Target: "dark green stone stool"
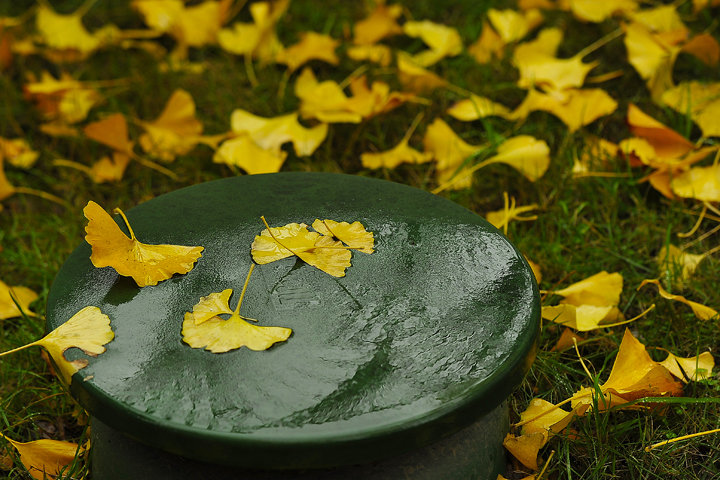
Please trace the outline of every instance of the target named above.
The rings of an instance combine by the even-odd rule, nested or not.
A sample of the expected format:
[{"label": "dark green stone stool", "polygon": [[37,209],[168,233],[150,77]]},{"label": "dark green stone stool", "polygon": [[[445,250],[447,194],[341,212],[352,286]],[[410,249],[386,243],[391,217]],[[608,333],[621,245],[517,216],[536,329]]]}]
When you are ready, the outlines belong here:
[{"label": "dark green stone stool", "polygon": [[[90,247],[85,243],[73,252],[57,276],[48,298],[48,329],[54,329],[86,305],[97,305],[110,319],[116,337],[102,354],[74,376],[70,391],[92,415],[92,466],[95,479],[376,479],[493,479],[504,470],[505,460],[501,444],[508,427],[506,398],[526,373],[534,357],[540,316],[539,297],[531,270],[519,252],[487,221],[450,201],[407,186],[354,176],[313,173],[287,173],[239,177],[201,184],[158,197],[126,213],[141,242],[205,246],[203,254],[193,271],[142,289],[110,268],[95,269],[89,261]],[[218,355],[185,345],[180,334],[183,316],[203,296],[232,287],[238,296],[251,263],[250,244],[264,227],[259,216],[264,215],[272,227],[294,222],[311,224],[315,218],[362,222],[375,236],[375,254],[354,253],[345,277],[335,278],[292,257],[255,268],[240,313],[260,320],[259,325],[293,328],[291,338],[260,353],[243,348]],[[76,350],[67,356],[78,359],[84,355]]]}]

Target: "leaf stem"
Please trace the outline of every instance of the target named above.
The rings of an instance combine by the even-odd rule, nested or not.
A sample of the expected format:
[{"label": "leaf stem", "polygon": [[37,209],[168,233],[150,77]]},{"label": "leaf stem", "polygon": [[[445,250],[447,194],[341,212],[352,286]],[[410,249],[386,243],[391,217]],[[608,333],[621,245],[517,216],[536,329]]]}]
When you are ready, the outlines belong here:
[{"label": "leaf stem", "polygon": [[587,375],[589,377],[590,381],[594,383],[594,379],[592,375],[589,371],[583,360],[583,359],[579,351],[577,341],[575,337],[573,337],[573,341],[574,347],[581,364],[583,369]]},{"label": "leaf stem", "polygon": [[126,216],[123,211],[119,208],[114,208],[113,213],[121,215],[125,223],[130,234],[132,240],[136,240],[136,238],[132,228]]},{"label": "leaf stem", "polygon": [[251,263],[251,265],[245,281],[243,287],[241,291],[240,298],[236,307],[233,313],[234,315],[238,315],[249,283],[250,277],[255,267],[255,263]]},{"label": "leaf stem", "polygon": [[699,228],[701,224],[705,217],[708,208],[708,204],[704,202],[703,208],[695,224],[691,229],[691,230],[685,233],[679,233],[676,235],[680,238],[686,238],[694,235]]},{"label": "leaf stem", "polygon": [[682,436],[678,437],[668,440],[657,443],[644,448],[645,452],[649,452],[654,449],[665,445],[679,441],[701,436],[709,434],[716,433],[720,432],[720,428],[716,428],[718,429],[714,429],[696,433]]},{"label": "leaf stem", "polygon": [[56,196],[43,191],[30,188],[22,187],[13,187],[12,193],[33,195],[53,202],[59,204],[63,206],[67,206],[67,203],[62,199]]},{"label": "leaf stem", "polygon": [[0,357],[28,348],[32,346],[36,346],[38,342],[33,342],[28,344],[27,344],[8,351],[0,353]]},{"label": "leaf stem", "polygon": [[656,306],[655,304],[651,304],[651,306],[637,316],[627,320],[620,322],[609,324],[600,324],[599,327],[604,328],[608,328],[630,323],[644,316],[655,308]]},{"label": "leaf stem", "polygon": [[540,480],[543,475],[548,467],[550,462],[553,457],[555,453],[555,450],[552,450],[542,469],[539,473],[535,478],[535,480]]}]

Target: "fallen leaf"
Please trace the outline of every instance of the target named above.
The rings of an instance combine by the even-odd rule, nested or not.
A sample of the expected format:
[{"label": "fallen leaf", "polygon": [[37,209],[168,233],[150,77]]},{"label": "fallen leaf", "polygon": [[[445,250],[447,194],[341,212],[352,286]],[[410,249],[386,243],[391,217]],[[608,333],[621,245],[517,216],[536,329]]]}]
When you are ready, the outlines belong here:
[{"label": "fallen leaf", "polygon": [[246,55],[264,62],[272,62],[283,49],[274,27],[287,9],[289,4],[289,0],[279,0],[272,2],[261,1],[252,3],[249,8],[254,23],[247,23],[237,22],[229,29],[222,29],[218,34],[218,42],[224,50],[237,55]]},{"label": "fallen leaf", "polygon": [[461,53],[463,47],[461,38],[457,30],[451,27],[425,20],[426,21],[408,21],[403,26],[404,33],[410,37],[419,38],[430,48],[413,55],[412,60],[418,65],[422,67],[426,67],[434,64],[442,58],[455,56]]},{"label": "fallen leaf", "polygon": [[84,127],[83,131],[87,137],[109,147],[118,152],[122,152],[131,157],[134,143],[130,141],[128,131],[127,122],[124,116],[120,113],[115,113],[101,120],[88,124]]},{"label": "fallen leaf", "polygon": [[276,62],[287,65],[291,73],[304,64],[312,60],[319,60],[334,65],[338,65],[339,61],[335,51],[341,42],[327,35],[314,32],[302,32],[300,35],[300,41],[278,53],[276,57]]},{"label": "fallen leaf", "polygon": [[664,298],[671,300],[678,301],[687,305],[691,308],[696,317],[702,320],[710,320],[717,316],[718,312],[711,308],[696,302],[688,300],[683,296],[679,295],[675,295],[668,292],[663,288],[658,279],[644,279],[638,287],[637,290],[648,284],[653,284],[657,286],[659,294]]},{"label": "fallen leaf", "polygon": [[149,27],[160,32],[168,33],[176,39],[182,48],[189,47],[199,47],[216,42],[218,33],[226,19],[226,15],[231,2],[210,0],[197,4],[187,6],[180,0],[133,0],[132,5],[142,15],[145,22]]},{"label": "fallen leaf", "polygon": [[437,180],[440,185],[446,184],[457,174],[458,180],[453,182],[449,188],[459,189],[467,188],[471,185],[472,175],[463,175],[462,171],[458,171],[465,161],[485,148],[484,146],[474,146],[465,142],[442,120],[437,118],[427,127],[423,142],[425,151],[431,154],[437,163]]},{"label": "fallen leaf", "polygon": [[311,156],[325,139],[328,131],[328,125],[323,123],[310,128],[305,127],[299,123],[297,112],[270,118],[259,117],[241,109],[235,109],[231,115],[231,126],[233,133],[246,134],[261,148],[276,153],[279,157],[281,145],[291,142],[298,156]]},{"label": "fallen leaf", "polygon": [[524,175],[529,181],[535,181],[544,175],[549,166],[550,160],[549,154],[550,152],[549,147],[544,140],[540,140],[528,135],[519,135],[506,140],[498,147],[497,154],[481,162],[485,165],[495,163],[504,163],[514,168]]},{"label": "fallen leaf", "polygon": [[599,23],[615,15],[632,13],[639,8],[637,0],[607,0],[603,1],[591,0],[569,0],[571,10],[575,17],[580,20],[588,22]]},{"label": "fallen leaf", "polygon": [[716,39],[709,33],[704,33],[693,36],[692,38],[682,45],[681,51],[693,55],[707,65],[711,67],[716,67],[720,61],[720,45]]},{"label": "fallen leaf", "polygon": [[634,104],[630,103],[628,107],[627,121],[631,131],[635,135],[644,139],[651,145],[656,155],[660,157],[673,158],[680,158],[689,152],[694,149],[694,144],[678,133],[645,113]]},{"label": "fallen leaf", "polygon": [[538,470],[538,451],[546,444],[546,436],[542,433],[535,433],[526,435],[516,436],[508,433],[503,441],[503,446],[521,463],[526,467],[532,470]]},{"label": "fallen leaf", "polygon": [[30,316],[37,316],[29,308],[30,304],[35,301],[38,297],[37,293],[26,287],[20,286],[9,286],[0,280],[0,320],[22,316],[23,313]]},{"label": "fallen leaf", "polygon": [[[227,289],[219,293],[214,293],[202,298],[199,303],[195,305],[192,312],[186,312],[184,317],[182,331],[183,341],[193,348],[202,348],[214,353],[223,353],[246,346],[249,350],[258,351],[266,350],[276,343],[287,340],[292,332],[291,328],[257,326],[247,322],[247,317],[239,316],[240,302],[235,310],[230,309],[228,301],[232,293],[232,289]],[[228,319],[221,318],[219,314],[230,314]],[[196,318],[196,309],[200,317]]]},{"label": "fallen leaf", "polygon": [[424,92],[447,86],[448,82],[434,73],[418,65],[413,61],[411,56],[405,52],[399,51],[397,55],[398,78],[403,87],[415,92]]},{"label": "fallen leaf", "polygon": [[100,45],[100,41],[94,36],[88,32],[82,23],[82,17],[87,9],[82,7],[72,14],[65,15],[56,13],[47,3],[43,3],[37,8],[36,15],[36,26],[44,42],[48,47],[56,49],[67,49],[76,50],[84,54],[92,52]]},{"label": "fallen leaf", "polygon": [[12,139],[7,139],[0,137],[0,157],[4,157],[11,165],[18,168],[27,169],[31,168],[37,160],[39,153],[33,150],[25,139],[20,138]]},{"label": "fallen leaf", "polygon": [[510,9],[501,10],[490,8],[487,13],[488,19],[497,33],[505,44],[510,43],[522,39],[531,31],[543,22],[543,17],[539,10],[532,9],[521,12]]},{"label": "fallen leaf", "polygon": [[468,47],[468,52],[479,64],[486,64],[495,59],[501,58],[506,44],[500,35],[491,27],[487,21],[484,21],[481,34],[475,42]]},{"label": "fallen leaf", "polygon": [[617,272],[610,273],[603,271],[575,283],[563,289],[553,292],[566,298],[562,302],[578,306],[581,305],[594,305],[598,306],[615,305],[619,304],[619,299],[623,286],[623,277]]},{"label": "fallen leaf", "polygon": [[685,282],[691,277],[698,265],[707,255],[705,254],[691,254],[681,249],[674,245],[670,244],[668,246],[661,249],[656,259],[660,268],[660,272],[662,277],[668,278],[672,281],[672,285],[678,288],[682,288]]},{"label": "fallen leaf", "polygon": [[121,214],[130,233],[130,237],[126,236],[106,211],[95,202],[89,201],[83,212],[89,223],[85,229],[87,234],[85,238],[92,248],[91,260],[94,266],[98,268],[109,266],[116,270],[119,275],[132,277],[139,287],[155,285],[159,282],[171,278],[175,273],[184,274],[191,270],[201,254],[203,247],[199,246],[161,245],[144,244],[138,241],[124,214],[117,208],[115,212]]},{"label": "fallen leaf", "polygon": [[490,99],[473,94],[471,97],[457,102],[446,111],[452,117],[462,121],[471,121],[490,116],[497,116],[507,118],[510,116],[510,110],[503,105],[492,101]]},{"label": "fallen leaf", "polygon": [[352,223],[344,222],[339,222],[327,219],[323,220],[316,219],[311,226],[317,232],[323,235],[329,236],[339,240],[350,248],[369,254],[373,254],[374,240],[373,232],[368,232],[362,224],[358,220]]},{"label": "fallen leaf", "polygon": [[524,257],[531,269],[538,285],[542,282],[542,277],[541,268],[539,264],[531,260],[526,256],[524,254]]},{"label": "fallen leaf", "polygon": [[16,191],[15,187],[8,181],[4,171],[4,159],[2,155],[0,155],[0,201],[1,201],[13,195]]},{"label": "fallen leaf", "polygon": [[382,1],[375,2],[375,7],[366,18],[355,23],[353,30],[354,34],[353,39],[353,43],[357,45],[372,45],[385,38],[402,33],[403,29],[397,24],[397,20],[402,14],[403,9],[402,5],[397,4],[388,6]]},{"label": "fallen leaf", "polygon": [[616,306],[608,305],[603,306],[562,304],[554,306],[543,306],[541,310],[542,314],[542,318],[582,332],[589,331],[605,327],[623,320],[624,318],[621,312]]},{"label": "fallen leaf", "polygon": [[187,154],[198,142],[197,138],[202,132],[203,128],[202,123],[195,117],[196,109],[195,104],[190,94],[182,89],[177,89],[172,94],[158,118],[151,122],[138,122],[146,131],[139,139],[139,143],[147,154],[167,162],[173,161],[177,155]]},{"label": "fallen leaf", "polygon": [[522,103],[512,112],[511,117],[516,119],[523,120],[533,111],[546,111],[556,116],[573,132],[601,117],[611,114],[617,107],[617,102],[613,99],[602,89],[568,89],[563,92],[565,99],[559,99],[555,96],[542,93],[532,88]]},{"label": "fallen leaf", "polygon": [[575,344],[575,342],[581,342],[585,340],[585,338],[579,335],[571,329],[566,327],[563,330],[560,337],[550,351],[563,351],[573,347]]},{"label": "fallen leaf", "polygon": [[130,157],[124,153],[115,151],[110,158],[106,156],[100,159],[91,166],[88,173],[90,177],[95,183],[118,182],[122,180],[126,169],[130,161]]},{"label": "fallen leaf", "polygon": [[716,202],[720,201],[720,163],[715,163],[714,165],[706,167],[694,167],[679,175],[673,178],[670,185],[673,192],[677,195],[684,198],[692,198],[703,201],[710,202]]},{"label": "fallen leaf", "polygon": [[516,200],[513,196],[509,198],[507,192],[503,192],[505,203],[504,209],[499,210],[486,213],[486,219],[494,226],[507,234],[507,227],[511,221],[531,221],[537,219],[537,215],[523,216],[523,214],[530,212],[538,208],[538,204],[532,204],[520,207],[516,206]]},{"label": "fallen leaf", "polygon": [[705,137],[714,136],[720,136],[720,83],[703,83],[696,81],[682,82],[675,87],[664,92],[661,99],[663,103],[672,108],[683,115],[689,114],[692,119],[700,128]]},{"label": "fallen leaf", "polygon": [[42,112],[45,118],[65,126],[83,121],[87,117],[89,110],[100,102],[103,98],[97,90],[90,88],[87,84],[74,79],[66,73],[61,73],[60,78],[55,78],[47,72],[43,71],[39,80],[26,83],[23,88],[26,98],[33,100],[38,110]]},{"label": "fallen leaf", "polygon": [[[645,397],[676,396],[680,395],[682,391],[682,384],[674,380],[671,374],[665,367],[651,359],[644,346],[626,329],[616,358],[607,381],[599,387],[603,396],[598,403],[601,411]],[[596,391],[591,388],[584,388],[574,394],[572,403],[573,409],[582,405],[587,405],[590,410],[593,404],[592,397]]]},{"label": "fallen leaf", "polygon": [[258,146],[248,134],[244,133],[236,137],[223,142],[216,151],[213,157],[213,162],[236,166],[241,168],[249,174],[275,173],[279,171],[285,160],[287,153],[278,149],[274,150],[268,150]]},{"label": "fallen leaf", "polygon": [[375,45],[357,45],[348,47],[345,54],[350,58],[357,61],[364,61],[366,60],[377,64],[386,68],[391,63],[392,59],[392,50],[387,46],[379,44]]},{"label": "fallen leaf", "polygon": [[402,139],[393,149],[387,151],[375,153],[361,153],[361,161],[364,168],[388,168],[392,169],[403,163],[419,164],[428,162],[432,160],[432,155],[427,152],[421,152],[409,146],[409,140],[417,125],[421,117],[417,117]]},{"label": "fallen leaf", "polygon": [[644,25],[635,22],[625,26],[625,36],[624,41],[629,61],[641,77],[645,80],[653,100],[659,101],[665,91],[674,87],[672,76],[673,66],[680,50],[679,46],[666,44],[662,39],[655,35]]},{"label": "fallen leaf", "polygon": [[65,468],[73,462],[76,457],[82,454],[84,449],[75,443],[47,439],[43,439],[27,442],[18,442],[0,433],[0,436],[8,442],[16,449],[20,456],[20,460],[23,465],[32,478],[39,480],[43,480],[50,477],[55,478],[62,473]]},{"label": "fallen leaf", "polygon": [[669,352],[667,358],[660,363],[677,378],[684,382],[706,380],[711,378],[713,369],[715,364],[713,356],[710,352],[704,352],[696,356],[687,358],[676,356]]}]

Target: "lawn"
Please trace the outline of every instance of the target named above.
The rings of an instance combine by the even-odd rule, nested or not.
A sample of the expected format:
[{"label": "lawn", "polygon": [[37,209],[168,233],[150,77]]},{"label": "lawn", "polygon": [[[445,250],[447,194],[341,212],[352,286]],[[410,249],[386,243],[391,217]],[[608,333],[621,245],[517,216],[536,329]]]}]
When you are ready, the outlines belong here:
[{"label": "lawn", "polygon": [[[558,405],[586,386],[596,390],[589,404],[540,448],[537,470],[509,456],[507,478],[525,478],[546,465],[542,479],[720,479],[720,435],[711,434],[645,450],[660,441],[718,428],[720,385],[716,372],[694,375],[686,365],[681,389],[671,396],[644,383],[609,406],[606,383],[627,328],[656,363],[671,353],[687,359],[708,351],[716,358],[720,344],[719,315],[697,314],[689,304],[660,296],[657,285],[640,286],[644,279],[658,279],[661,288],[706,307],[719,309],[720,178],[718,151],[720,93],[718,1],[643,2],[625,1],[417,1],[377,8],[373,2],[309,1],[274,2],[265,23],[258,21],[257,2],[187,2],[185,13],[152,12],[161,2],[54,2],[12,1],[0,5],[0,282],[28,288],[39,295],[22,314],[0,315],[0,352],[36,341],[46,333],[43,315],[50,285],[67,256],[85,239],[83,209],[91,199],[110,211],[117,206],[125,210],[162,194],[205,181],[272,170],[346,173],[403,183],[444,196],[482,216],[500,211],[498,226],[540,271],[543,307],[571,304],[562,289],[604,271],[622,278],[622,285],[592,284],[580,305],[606,309],[565,348],[555,348],[565,329],[550,312],[543,322],[538,354],[530,373],[511,397],[511,421],[517,421],[535,397]],[[17,441],[49,439],[80,443],[87,439],[87,414],[72,400],[36,348],[0,358],[0,433]],[[237,110],[268,119],[300,111],[293,133],[315,131],[319,140],[305,151],[288,139],[278,142],[231,121]],[[171,146],[147,134],[171,97],[184,104],[183,131],[170,132]],[[13,479],[28,475],[13,448],[0,439],[0,467]],[[397,165],[367,155],[394,149],[404,139],[416,152]],[[277,54],[305,38],[304,32],[323,34],[325,39],[299,66],[307,51]],[[382,45],[388,62],[356,59],[361,45]],[[64,473],[74,479],[90,472],[82,454]],[[208,8],[212,14],[183,20],[194,8]],[[367,29],[361,24],[372,12],[383,19]],[[233,38],[233,24],[244,22],[245,34]],[[516,220],[509,206],[528,207]],[[581,324],[581,312],[572,307],[573,317]],[[63,17],[80,9],[85,16]],[[188,115],[188,97],[195,110]]]}]

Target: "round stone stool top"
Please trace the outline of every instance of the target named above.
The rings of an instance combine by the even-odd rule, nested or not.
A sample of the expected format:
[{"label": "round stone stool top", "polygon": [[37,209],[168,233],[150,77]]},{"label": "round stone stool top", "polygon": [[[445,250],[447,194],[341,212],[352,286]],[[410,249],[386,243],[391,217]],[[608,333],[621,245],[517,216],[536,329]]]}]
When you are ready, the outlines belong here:
[{"label": "round stone stool top", "polygon": [[[95,305],[110,317],[115,337],[101,356],[89,359],[89,366],[74,375],[70,390],[90,414],[129,436],[169,452],[201,460],[252,468],[328,467],[374,460],[427,444],[464,427],[499,405],[522,379],[534,357],[540,315],[539,296],[532,272],[520,253],[490,223],[464,208],[421,190],[389,182],[346,175],[314,173],[284,173],[231,178],[188,187],[156,198],[126,212],[138,240],[153,244],[201,245],[205,248],[193,271],[142,289],[110,267],[96,268],[90,263],[90,246],[84,243],[73,252],[58,274],[47,301],[48,330],[58,327],[84,306]],[[252,261],[249,245],[264,228],[261,215],[275,228],[292,222],[311,224],[316,218],[361,223],[375,235],[375,254],[354,251],[346,276],[337,279],[293,257],[255,267],[240,314],[259,319],[258,325],[292,327],[291,337],[263,352],[241,348],[217,355],[182,343],[182,318],[203,296],[232,287],[234,307]],[[76,349],[67,352],[69,358],[85,357]]]}]

